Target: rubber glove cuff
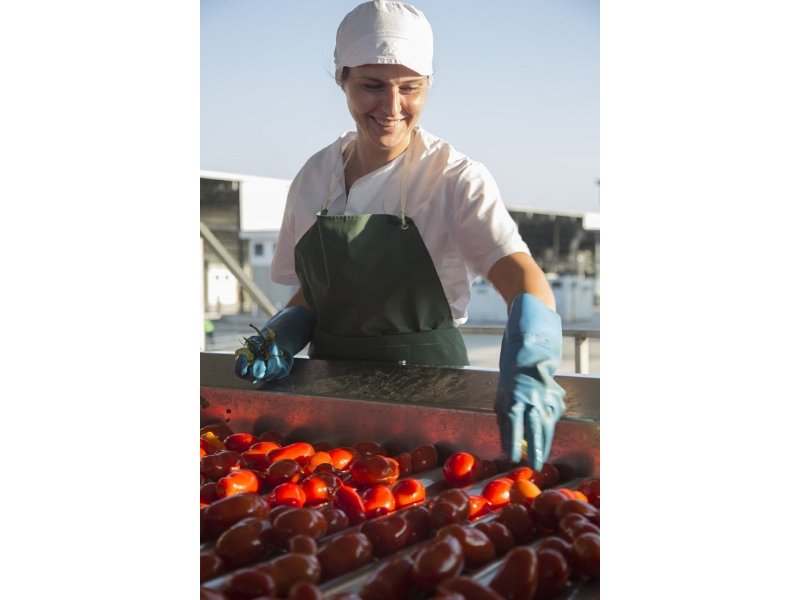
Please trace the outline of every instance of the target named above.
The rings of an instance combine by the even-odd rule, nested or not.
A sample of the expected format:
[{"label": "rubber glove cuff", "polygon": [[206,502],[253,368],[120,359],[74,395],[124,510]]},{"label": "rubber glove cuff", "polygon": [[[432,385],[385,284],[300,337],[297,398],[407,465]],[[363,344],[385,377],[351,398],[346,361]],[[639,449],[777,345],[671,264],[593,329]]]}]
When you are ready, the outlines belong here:
[{"label": "rubber glove cuff", "polygon": [[564,391],[555,381],[554,375],[561,361],[562,349],[562,333],[560,316],[531,294],[523,293],[514,298],[502,342],[500,358],[500,377],[495,407],[503,447],[512,461],[519,461],[522,456],[522,444],[524,439],[527,444],[528,462],[538,472],[549,456],[556,423],[565,410]]},{"label": "rubber glove cuff", "polygon": [[272,317],[260,331],[258,335],[251,336],[244,341],[244,346],[236,351],[235,368],[236,375],[255,384],[264,381],[280,379],[289,375],[294,361],[294,355],[301,350],[310,341],[316,316],[310,309],[302,306],[290,306],[282,309]]}]

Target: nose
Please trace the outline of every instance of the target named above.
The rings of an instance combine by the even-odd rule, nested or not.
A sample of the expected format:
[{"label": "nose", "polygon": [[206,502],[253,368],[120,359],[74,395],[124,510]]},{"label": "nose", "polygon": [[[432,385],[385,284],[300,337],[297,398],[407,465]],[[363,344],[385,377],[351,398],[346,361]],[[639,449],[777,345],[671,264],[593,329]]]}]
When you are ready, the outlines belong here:
[{"label": "nose", "polygon": [[402,110],[401,102],[402,100],[402,96],[398,87],[392,86],[387,86],[384,101],[384,109],[388,117],[396,117],[401,116]]}]

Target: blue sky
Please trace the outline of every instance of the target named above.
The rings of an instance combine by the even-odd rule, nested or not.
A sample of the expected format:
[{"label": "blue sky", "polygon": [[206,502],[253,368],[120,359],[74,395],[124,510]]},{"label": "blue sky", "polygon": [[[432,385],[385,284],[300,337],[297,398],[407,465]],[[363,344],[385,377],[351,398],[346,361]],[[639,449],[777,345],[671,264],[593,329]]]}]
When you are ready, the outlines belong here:
[{"label": "blue sky", "polygon": [[[507,206],[546,210],[577,212],[599,211],[599,13],[598,0],[520,1],[420,0],[414,4],[427,15],[434,32],[434,85],[420,125],[453,144],[456,148],[488,166],[498,182]],[[291,179],[309,156],[335,139],[342,131],[354,128],[343,94],[332,80],[332,59],[336,28],[344,15],[359,2],[351,0],[310,0],[302,3],[280,0],[202,0],[200,8],[200,168]]]}]

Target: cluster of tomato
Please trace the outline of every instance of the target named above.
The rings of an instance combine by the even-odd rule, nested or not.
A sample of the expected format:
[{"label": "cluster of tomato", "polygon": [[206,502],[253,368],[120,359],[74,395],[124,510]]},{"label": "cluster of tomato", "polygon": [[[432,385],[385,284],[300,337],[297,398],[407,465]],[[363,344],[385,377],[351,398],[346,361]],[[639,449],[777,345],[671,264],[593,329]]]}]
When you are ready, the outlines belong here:
[{"label": "cluster of tomato", "polygon": [[[258,437],[226,431],[226,425],[201,429],[201,542],[201,583],[214,579],[213,587],[201,587],[201,600],[240,600],[273,597],[301,600],[324,597],[318,585],[382,558],[358,593],[339,594],[336,598],[360,600],[421,597],[458,593],[466,597],[524,597],[525,586],[537,591],[535,597],[544,597],[564,587],[571,578],[599,577],[599,479],[585,480],[577,490],[555,487],[559,472],[549,464],[539,474],[523,466],[490,481],[476,494],[468,487],[498,474],[496,464],[461,451],[448,457],[441,472],[451,487],[426,500],[423,482],[408,476],[438,467],[437,449],[429,444],[389,458],[379,444],[365,441],[346,448],[300,442],[288,444],[274,431]],[[490,583],[483,585],[469,575],[482,566],[501,557],[505,559]],[[597,535],[596,548],[582,536]]]}]

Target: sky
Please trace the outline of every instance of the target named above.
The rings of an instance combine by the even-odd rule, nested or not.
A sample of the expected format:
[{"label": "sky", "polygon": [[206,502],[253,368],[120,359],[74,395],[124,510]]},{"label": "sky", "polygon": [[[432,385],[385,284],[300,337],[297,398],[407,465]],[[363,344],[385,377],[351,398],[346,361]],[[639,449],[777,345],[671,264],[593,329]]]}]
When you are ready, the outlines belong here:
[{"label": "sky", "polygon": [[[427,16],[434,33],[434,82],[420,125],[490,169],[509,208],[578,213],[599,212],[599,0],[519,1],[490,2],[474,0],[420,0],[414,4]],[[359,3],[353,0],[310,0],[305,2],[234,0],[202,0],[200,6],[200,168],[291,180],[311,154],[332,142],[341,132],[354,129],[343,94],[332,79],[335,32],[344,15]]]}]

